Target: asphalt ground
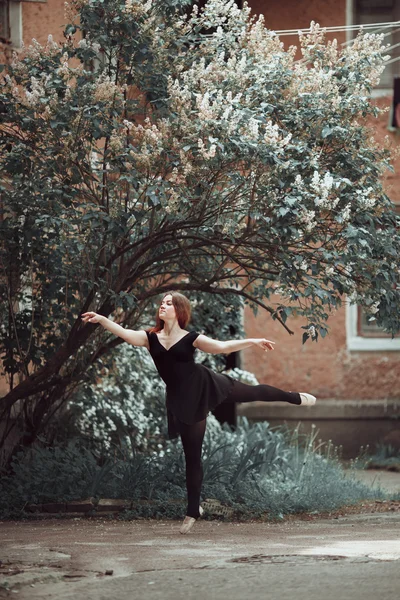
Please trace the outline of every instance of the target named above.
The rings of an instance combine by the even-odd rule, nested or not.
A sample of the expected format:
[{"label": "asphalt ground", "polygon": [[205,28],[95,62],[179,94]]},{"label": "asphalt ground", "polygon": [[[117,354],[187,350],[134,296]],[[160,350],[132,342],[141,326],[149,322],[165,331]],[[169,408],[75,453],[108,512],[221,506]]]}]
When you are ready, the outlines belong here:
[{"label": "asphalt ground", "polygon": [[[292,517],[282,522],[236,522],[198,520],[190,533],[184,536],[179,533],[180,522],[148,520],[125,521],[101,517],[76,517],[13,521],[0,521],[0,598],[18,598],[26,600],[129,600],[133,599],[150,600],[188,599],[203,600],[259,600],[263,598],[285,600],[336,600],[341,597],[357,600],[400,600],[400,502],[366,503],[353,509],[354,514],[341,510],[326,518],[305,515]],[[363,471],[356,475],[367,483],[381,487],[395,493],[400,491],[400,474]]]},{"label": "asphalt ground", "polygon": [[321,599],[332,600],[344,595],[356,600],[382,599],[397,600],[400,596],[400,511],[340,517],[310,521],[294,520],[281,523],[235,523],[199,520],[187,536],[180,535],[178,521],[124,521],[90,520],[82,518],[34,521],[0,522],[1,551],[0,598],[72,600],[132,599],[196,599],[225,600],[271,598],[305,600]]}]

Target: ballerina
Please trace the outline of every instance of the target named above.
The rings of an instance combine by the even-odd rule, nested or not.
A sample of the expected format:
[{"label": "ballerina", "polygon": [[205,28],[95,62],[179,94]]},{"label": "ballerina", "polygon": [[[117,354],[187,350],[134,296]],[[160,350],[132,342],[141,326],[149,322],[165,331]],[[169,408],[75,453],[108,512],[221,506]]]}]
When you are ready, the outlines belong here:
[{"label": "ballerina", "polygon": [[203,512],[200,501],[203,472],[201,456],[207,416],[210,411],[223,402],[251,402],[255,401],[272,402],[281,401],[296,405],[314,405],[317,399],[309,393],[286,392],[280,389],[264,384],[254,386],[242,383],[224,374],[218,374],[203,365],[194,362],[194,355],[196,348],[204,352],[213,354],[234,352],[255,346],[264,351],[273,350],[275,342],[262,338],[250,338],[238,340],[219,341],[194,331],[186,331],[191,315],[190,301],[181,293],[174,291],[165,294],[157,311],[155,326],[146,331],[127,329],[103,316],[91,311],[81,314],[82,322],[98,323],[133,346],[145,346],[151,354],[158,372],[166,385],[166,404],[168,424],[168,434],[171,439],[180,436],[185,456],[186,472],[187,506],[186,515],[179,532],[186,535]]}]

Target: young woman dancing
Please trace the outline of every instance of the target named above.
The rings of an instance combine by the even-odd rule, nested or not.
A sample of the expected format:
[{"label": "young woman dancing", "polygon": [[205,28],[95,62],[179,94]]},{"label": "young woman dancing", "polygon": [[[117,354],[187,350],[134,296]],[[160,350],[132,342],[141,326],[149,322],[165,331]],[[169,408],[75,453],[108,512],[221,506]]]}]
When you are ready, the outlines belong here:
[{"label": "young woman dancing", "polygon": [[263,338],[255,339],[251,338],[240,340],[218,341],[196,332],[185,329],[189,322],[191,313],[190,301],[183,295],[175,291],[168,293],[163,297],[156,316],[156,325],[147,331],[126,329],[105,317],[94,312],[87,312],[81,315],[83,322],[99,323],[106,329],[135,346],[144,346],[149,350],[158,371],[166,386],[166,402],[169,438],[175,438],[180,435],[184,451],[186,464],[187,509],[186,516],[180,529],[180,533],[187,534],[203,511],[200,505],[200,497],[203,475],[201,456],[208,412],[223,402],[248,402],[257,401],[270,402],[281,401],[296,405],[313,405],[316,401],[315,397],[307,393],[286,392],[267,385],[247,385],[222,374],[215,373],[203,365],[194,362],[194,353],[196,348],[211,354],[230,353],[254,346],[266,351],[274,349],[274,342]]}]

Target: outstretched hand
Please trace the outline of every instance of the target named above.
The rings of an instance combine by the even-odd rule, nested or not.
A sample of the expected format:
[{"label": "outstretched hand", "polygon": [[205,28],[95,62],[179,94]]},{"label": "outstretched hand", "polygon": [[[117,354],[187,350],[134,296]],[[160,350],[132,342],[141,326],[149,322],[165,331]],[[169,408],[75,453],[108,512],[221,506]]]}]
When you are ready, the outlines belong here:
[{"label": "outstretched hand", "polygon": [[94,312],[86,312],[81,315],[82,321],[85,323],[89,322],[92,323],[99,323],[103,317],[103,315],[100,315]]},{"label": "outstretched hand", "polygon": [[262,338],[260,339],[254,339],[254,343],[263,350],[267,352],[269,350],[274,350],[274,346],[275,342]]}]

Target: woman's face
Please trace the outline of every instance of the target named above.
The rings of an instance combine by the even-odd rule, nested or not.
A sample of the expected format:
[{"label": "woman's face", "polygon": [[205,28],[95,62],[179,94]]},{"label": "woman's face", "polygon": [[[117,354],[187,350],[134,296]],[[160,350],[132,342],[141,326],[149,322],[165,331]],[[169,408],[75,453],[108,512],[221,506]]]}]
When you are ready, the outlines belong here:
[{"label": "woman's face", "polygon": [[170,321],[176,319],[176,314],[175,309],[172,302],[172,296],[169,294],[162,299],[159,310],[159,314],[160,318],[164,321]]}]

